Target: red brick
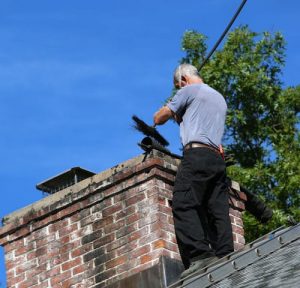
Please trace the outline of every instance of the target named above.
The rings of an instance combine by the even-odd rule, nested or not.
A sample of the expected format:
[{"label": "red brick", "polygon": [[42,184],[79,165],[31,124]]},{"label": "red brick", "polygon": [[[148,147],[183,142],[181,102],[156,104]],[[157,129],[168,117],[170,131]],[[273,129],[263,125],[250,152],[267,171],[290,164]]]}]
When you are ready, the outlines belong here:
[{"label": "red brick", "polygon": [[31,288],[48,288],[49,286],[48,287],[48,282],[44,282],[30,287]]},{"label": "red brick", "polygon": [[60,274],[53,277],[52,277],[50,281],[52,286],[62,282],[70,278],[71,276],[71,271],[67,271],[65,272]]},{"label": "red brick", "polygon": [[245,237],[244,239],[243,235],[241,235],[237,234],[236,237],[236,242],[244,245],[245,243]]},{"label": "red brick", "polygon": [[6,276],[7,280],[9,278],[14,278],[15,277],[15,273],[14,270],[8,270],[10,271],[6,271]]},{"label": "red brick", "polygon": [[[69,259],[69,253],[62,254],[58,253],[57,255],[50,258],[50,263],[51,267],[55,267],[55,266],[65,262],[68,261],[69,261],[70,257]],[[48,257],[48,263],[49,261],[49,255]]]},{"label": "red brick", "polygon": [[151,247],[148,243],[148,245],[143,246],[133,251],[132,250],[131,256],[132,258],[136,258],[140,257],[140,256],[145,254],[149,252],[150,252],[151,248]]},{"label": "red brick", "polygon": [[129,168],[125,169],[124,170],[119,172],[113,176],[114,178],[114,182],[118,181],[123,180],[126,178],[130,177],[134,174],[133,173],[132,169],[127,169]]},{"label": "red brick", "polygon": [[171,207],[159,204],[159,211],[164,213],[168,215],[172,215],[172,211]]},{"label": "red brick", "polygon": [[231,196],[229,199],[229,203],[232,208],[236,208],[240,210],[245,210],[245,206],[243,202],[238,199],[234,198],[236,197]]},{"label": "red brick", "polygon": [[140,263],[143,264],[144,264],[153,260],[152,256],[151,256],[147,254],[148,255],[144,255],[140,257]]},{"label": "red brick", "polygon": [[[15,248],[23,248],[24,246],[24,240],[23,238],[18,240],[17,240],[4,246],[5,255],[6,254],[7,254],[12,251],[15,250],[17,249]],[[2,230],[2,227],[1,228]]]},{"label": "red brick", "polygon": [[39,265],[34,269],[33,269],[26,271],[26,278],[29,279],[39,274],[47,269],[47,264],[42,264],[44,265]]},{"label": "red brick", "polygon": [[12,277],[7,277],[7,286],[10,287],[11,287],[23,281],[24,279],[25,281],[25,273],[23,273],[17,276],[15,276],[11,278]]},{"label": "red brick", "polygon": [[170,237],[170,241],[175,244],[177,245],[177,240],[175,235],[171,234],[173,236]]},{"label": "red brick", "polygon": [[107,226],[108,225],[112,224],[114,221],[114,220],[113,216],[109,216],[105,217],[94,222],[92,226],[94,231],[101,229]]},{"label": "red brick", "polygon": [[120,228],[125,226],[125,219],[122,219],[117,222],[116,222],[109,224],[104,227],[104,233],[107,234],[113,233],[119,230]]},{"label": "red brick", "polygon": [[117,275],[121,274],[123,274],[119,277],[126,278],[131,275],[129,272],[132,267],[135,267],[139,265],[139,263],[138,259],[130,259],[130,261],[128,261],[121,265],[117,266],[115,270],[116,270],[117,274]]},{"label": "red brick", "polygon": [[128,240],[131,241],[135,241],[133,240],[139,239],[146,235],[149,231],[148,227],[146,226],[141,229],[132,233],[128,236]]},{"label": "red brick", "polygon": [[35,241],[36,245],[36,248],[39,248],[43,246],[48,244],[50,242],[55,241],[56,237],[55,238],[55,234],[50,234],[50,235],[44,238],[38,239]]},{"label": "red brick", "polygon": [[70,270],[72,268],[81,264],[81,258],[77,257],[79,258],[75,258],[75,259],[62,264],[62,271]]},{"label": "red brick", "polygon": [[83,262],[86,263],[97,258],[102,257],[102,259],[104,254],[105,261],[109,254],[109,256],[113,257],[115,256],[114,252],[106,253],[105,254],[105,250],[101,247],[100,248],[94,249],[88,253],[83,256]]},{"label": "red brick", "polygon": [[159,220],[159,216],[158,213],[153,213],[150,215],[146,215],[148,216],[144,217],[138,221],[138,228],[141,228],[145,226],[149,225],[154,227],[155,225],[159,225],[158,218]]},{"label": "red brick", "polygon": [[169,225],[174,226],[174,220],[172,216],[168,216],[168,224],[171,224]]},{"label": "red brick", "polygon": [[58,240],[62,245],[65,244],[69,243],[71,240],[70,239],[70,235],[67,235],[63,237]]},{"label": "red brick", "polygon": [[108,252],[119,248],[120,247],[127,244],[128,243],[128,239],[125,237],[121,237],[123,238],[120,238],[111,243],[110,242],[107,246],[106,244],[106,251],[108,251]]},{"label": "red brick", "polygon": [[79,239],[73,242],[68,243],[64,245],[59,249],[59,253],[62,254],[72,251],[73,249],[81,245],[81,240]]},{"label": "red brick", "polygon": [[29,247],[23,247],[25,246],[21,247],[15,250],[15,256],[17,257],[24,254],[28,251],[27,248]]},{"label": "red brick", "polygon": [[59,220],[59,221],[54,223],[50,225],[49,226],[49,232],[52,233],[53,233],[59,230],[64,227],[68,226],[69,222],[68,224],[68,219],[62,219],[64,220]]},{"label": "red brick", "polygon": [[[72,270],[73,273],[71,274],[76,275],[82,273],[90,269],[91,267],[90,268],[88,264],[82,264],[82,265],[74,267]],[[92,263],[91,261],[90,263]]]},{"label": "red brick", "polygon": [[82,220],[82,219],[87,217],[91,214],[90,209],[84,209],[79,211],[77,211],[79,212],[75,214],[70,217],[70,219],[71,223],[77,222]]},{"label": "red brick", "polygon": [[124,255],[112,260],[105,263],[105,266],[107,270],[122,264],[126,262],[125,261],[127,260],[127,257]]},{"label": "red brick", "polygon": [[6,271],[8,271],[14,268],[15,268],[16,264],[16,262],[14,261],[6,260],[5,267],[6,267]]},{"label": "red brick", "polygon": [[159,192],[159,188],[156,186],[152,186],[150,182],[149,184],[149,188],[148,188],[146,193],[148,198],[150,198],[152,196],[156,196]]},{"label": "red brick", "polygon": [[241,212],[237,210],[235,210],[231,208],[229,210],[229,214],[230,214],[237,217],[241,218]]},{"label": "red brick", "polygon": [[59,250],[62,245],[60,242],[56,241],[49,243],[49,245],[47,245],[47,254],[41,256],[41,258],[47,255],[48,257],[48,259],[59,254]]},{"label": "red brick", "polygon": [[116,269],[112,269],[98,274],[95,277],[95,282],[98,284],[94,287],[100,288],[105,287],[107,287],[106,283],[103,282],[106,281],[116,275]]},{"label": "red brick", "polygon": [[239,195],[239,199],[245,202],[246,200],[247,202],[247,197],[245,193],[240,191],[237,191],[238,195]]},{"label": "red brick", "polygon": [[19,283],[17,287],[20,288],[27,288],[32,286],[38,284],[38,279],[37,277],[33,277],[31,278],[26,280],[20,283]]},{"label": "red brick", "polygon": [[168,241],[167,240],[165,247],[167,250],[177,253],[179,253],[177,244],[172,243]]},{"label": "red brick", "polygon": [[99,212],[95,212],[95,213],[86,217],[82,219],[81,219],[80,223],[80,227],[83,228],[84,228],[94,222],[98,219],[101,218],[101,213]]},{"label": "red brick", "polygon": [[17,230],[12,234],[9,235],[9,241],[12,241],[21,237],[23,237],[28,234],[30,233],[30,229],[27,225],[26,227],[23,227]]},{"label": "red brick", "polygon": [[53,214],[55,215],[50,215],[44,218],[39,220],[40,221],[36,221],[32,223],[32,229],[33,231],[41,228],[47,226],[49,226],[51,222],[57,221],[58,217],[59,218],[57,214]]},{"label": "red brick", "polygon": [[234,221],[235,219],[235,222],[234,223],[239,226],[243,227],[243,220],[241,218],[235,217]]},{"label": "red brick", "polygon": [[231,234],[233,235],[233,241],[236,242],[237,242],[237,234],[235,233]]},{"label": "red brick", "polygon": [[153,248],[154,249],[161,248],[165,248],[166,244],[165,240],[160,239],[156,241],[151,244],[151,245]]},{"label": "red brick", "polygon": [[118,202],[123,202],[121,201],[125,200],[126,195],[124,194],[126,193],[121,193],[114,195],[112,198],[113,203],[116,204]]},{"label": "red brick", "polygon": [[71,278],[67,280],[62,282],[62,287],[67,287],[65,288],[70,287],[74,288],[77,287],[81,287],[83,288],[88,286],[84,285],[81,285],[80,282],[81,284],[84,278],[84,275],[81,274],[81,275],[74,276]]},{"label": "red brick", "polygon": [[84,245],[77,248],[71,252],[71,257],[74,258],[82,255],[89,252],[93,249],[93,244],[91,243]]},{"label": "red brick", "polygon": [[235,234],[236,233],[240,235],[244,235],[244,229],[242,227],[232,224],[232,230]]},{"label": "red brick", "polygon": [[125,201],[126,205],[126,207],[133,205],[144,200],[145,198],[145,194],[143,193],[136,195],[130,198]]},{"label": "red brick", "polygon": [[113,205],[102,210],[102,213],[103,217],[111,216],[113,214],[121,210],[122,210],[122,203],[118,203],[114,205]]},{"label": "red brick", "polygon": [[91,207],[91,214],[96,214],[94,213],[100,212],[100,214],[103,210],[104,209],[113,205],[112,200],[112,198],[108,198],[104,200],[94,204],[95,205]]},{"label": "red brick", "polygon": [[152,242],[160,238],[160,231],[158,230],[156,231],[155,231],[146,235],[139,239],[139,245],[143,246],[144,245]]},{"label": "red brick", "polygon": [[117,254],[117,256],[120,256],[126,253],[131,253],[129,252],[136,250],[134,249],[138,249],[139,245],[138,247],[138,241],[136,240],[137,241],[132,241],[121,246],[116,250]]},{"label": "red brick", "polygon": [[104,236],[96,240],[95,240],[94,244],[94,248],[98,248],[110,243],[114,241],[115,240],[115,236],[114,234],[111,234]]},{"label": "red brick", "polygon": [[126,217],[127,216],[131,215],[131,214],[136,212],[136,208],[133,204],[133,206],[130,206],[124,209],[116,214],[116,218],[115,218],[117,222],[120,219],[122,219]]},{"label": "red brick", "polygon": [[37,257],[47,254],[47,247],[45,246],[43,247],[38,249],[34,251],[35,253],[35,257]]},{"label": "red brick", "polygon": [[39,239],[45,238],[46,237],[50,235],[50,232],[47,226],[42,228],[41,228],[37,230],[36,230],[32,233],[35,241]]},{"label": "red brick", "polygon": [[95,231],[89,234],[84,236],[85,237],[82,237],[81,241],[81,245],[82,245],[94,242],[97,238],[98,239],[103,236],[103,231],[101,230],[97,230],[99,231]]},{"label": "red brick", "polygon": [[245,204],[243,202],[239,201],[238,200],[237,207],[238,208],[243,211],[245,210]]},{"label": "red brick", "polygon": [[167,206],[167,199],[159,194],[158,194],[157,198],[158,196],[158,202],[161,206],[165,207],[163,206]]},{"label": "red brick", "polygon": [[62,238],[62,237],[71,233],[77,230],[78,228],[78,224],[76,223],[73,224],[62,228],[58,231],[59,233],[59,237]]},{"label": "red brick", "polygon": [[69,206],[63,208],[65,209],[60,210],[58,213],[59,218],[64,218],[64,217],[69,215],[81,209],[81,207],[80,203],[76,203]]},{"label": "red brick", "polygon": [[133,214],[129,216],[126,217],[126,225],[129,225],[137,221],[141,218],[143,218],[141,214],[140,213],[136,213],[134,214]]},{"label": "red brick", "polygon": [[117,231],[116,232],[116,239],[126,236],[131,233],[135,231],[136,231],[137,227],[137,225],[133,224],[132,225],[126,226],[125,226],[121,228]]},{"label": "red brick", "polygon": [[244,245],[242,244],[236,243],[235,241],[234,246],[234,250],[236,251],[244,248]]},{"label": "red brick", "polygon": [[37,267],[37,261],[35,258],[34,260],[27,262],[25,262],[20,265],[16,267],[16,275],[18,275],[24,273],[24,272]]},{"label": "red brick", "polygon": [[42,282],[48,279],[51,279],[56,276],[60,274],[60,267],[56,266],[58,267],[51,268],[53,269],[46,271],[42,271],[44,272],[40,273],[39,278],[40,282]]}]

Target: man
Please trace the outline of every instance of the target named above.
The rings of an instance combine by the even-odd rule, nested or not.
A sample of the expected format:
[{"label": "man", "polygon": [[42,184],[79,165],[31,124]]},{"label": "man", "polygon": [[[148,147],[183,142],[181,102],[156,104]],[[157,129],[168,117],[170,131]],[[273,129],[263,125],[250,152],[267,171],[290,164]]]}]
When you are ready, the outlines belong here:
[{"label": "man", "polygon": [[229,209],[228,194],[226,183],[226,165],[219,151],[219,146],[223,135],[227,106],[223,96],[208,85],[204,84],[196,68],[189,64],[181,64],[174,72],[174,85],[180,89],[167,105],[154,114],[154,125],[162,125],[171,118],[175,119],[180,126],[180,133],[182,144],[184,148],[182,161],[178,169],[174,187],[172,206],[176,236],[181,257],[186,270],[182,273],[181,278],[185,277],[233,251],[233,241]]}]

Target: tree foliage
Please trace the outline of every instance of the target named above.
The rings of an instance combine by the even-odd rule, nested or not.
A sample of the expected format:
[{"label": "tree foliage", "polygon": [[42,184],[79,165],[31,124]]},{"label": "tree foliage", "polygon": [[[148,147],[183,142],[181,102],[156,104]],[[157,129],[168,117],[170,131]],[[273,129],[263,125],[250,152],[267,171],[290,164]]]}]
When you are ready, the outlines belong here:
[{"label": "tree foliage", "polygon": [[[233,154],[238,163],[229,169],[229,175],[262,197],[275,211],[272,222],[267,226],[258,225],[255,219],[246,213],[244,219],[248,241],[252,240],[268,230],[276,227],[285,220],[288,214],[292,214],[299,222],[300,191],[299,187],[300,179],[300,145],[299,120],[300,98],[300,86],[285,88],[282,81],[282,71],[285,61],[286,46],[283,36],[279,33],[272,34],[268,32],[258,33],[252,32],[246,25],[236,29],[229,34],[222,48],[213,55],[209,61],[202,69],[200,73],[205,82],[219,91],[225,96],[228,106],[225,134],[225,144],[227,152]],[[192,64],[199,68],[205,56],[207,48],[205,41],[207,37],[195,31],[188,31],[183,35],[182,46],[186,56],[180,61]]]}]

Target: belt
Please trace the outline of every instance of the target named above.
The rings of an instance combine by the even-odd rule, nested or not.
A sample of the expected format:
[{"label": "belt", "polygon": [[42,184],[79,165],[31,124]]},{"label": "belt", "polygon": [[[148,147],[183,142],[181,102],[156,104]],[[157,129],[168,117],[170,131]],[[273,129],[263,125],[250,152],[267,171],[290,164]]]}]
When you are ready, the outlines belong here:
[{"label": "belt", "polygon": [[206,144],[195,142],[191,142],[187,144],[184,147],[184,151],[188,150],[192,148],[207,148],[219,154],[221,154],[219,150],[218,149]]}]

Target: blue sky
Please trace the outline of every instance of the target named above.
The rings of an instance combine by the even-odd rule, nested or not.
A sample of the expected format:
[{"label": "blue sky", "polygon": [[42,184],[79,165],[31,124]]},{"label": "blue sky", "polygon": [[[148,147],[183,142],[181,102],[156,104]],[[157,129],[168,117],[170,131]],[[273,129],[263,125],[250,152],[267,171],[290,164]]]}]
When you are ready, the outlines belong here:
[{"label": "blue sky", "polygon": [[[209,49],[213,46],[241,2],[236,0],[191,0],[187,2],[175,0],[154,0],[150,1],[136,0],[91,0],[87,1],[69,0],[36,0],[16,1],[3,0],[0,4],[0,134],[1,188],[0,217],[42,199],[42,194],[34,188],[37,183],[72,167],[79,166],[98,173],[143,152],[136,144],[143,136],[131,128],[131,117],[134,113],[147,122],[152,124],[152,115],[171,93],[173,71],[183,54],[180,48],[181,38],[185,30],[195,29],[207,35]],[[298,78],[300,67],[300,31],[296,27],[299,16],[300,1],[292,0],[283,2],[278,0],[249,0],[233,27],[247,23],[253,31],[282,31],[287,42],[287,60],[283,75],[284,85],[293,86],[299,84]],[[158,129],[171,143],[170,149],[178,154],[180,145],[177,127],[171,123]],[[0,247],[0,282],[5,288],[4,251]]]}]

